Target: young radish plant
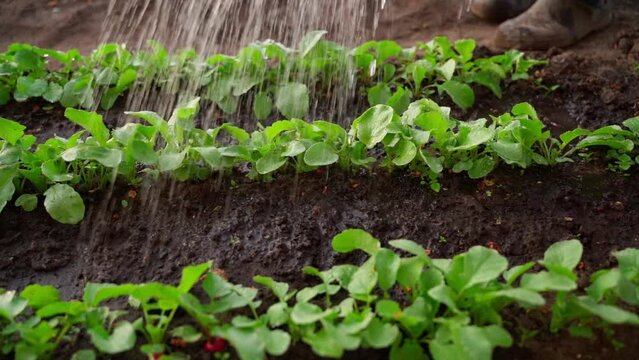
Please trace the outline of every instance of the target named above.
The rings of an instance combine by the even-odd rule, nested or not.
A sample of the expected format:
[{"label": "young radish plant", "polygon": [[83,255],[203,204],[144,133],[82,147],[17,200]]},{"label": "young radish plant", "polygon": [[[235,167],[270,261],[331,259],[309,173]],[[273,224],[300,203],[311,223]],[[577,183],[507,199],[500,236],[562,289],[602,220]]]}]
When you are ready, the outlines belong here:
[{"label": "young radish plant", "polygon": [[[514,306],[542,314],[548,298],[552,312],[550,331],[568,329],[572,335],[592,337],[598,328],[612,336],[614,325],[639,325],[637,290],[639,249],[627,249],[613,253],[620,266],[595,272],[585,293],[578,291],[575,269],[580,261],[583,248],[578,240],[560,241],[550,246],[539,263],[544,269],[536,271],[534,261],[511,267],[506,258],[493,249],[477,246],[450,259],[432,259],[421,245],[406,239],[389,241],[389,249],[364,230],[348,229],[333,238],[332,247],[338,253],[363,252],[368,256],[361,264],[341,264],[325,270],[305,266],[302,272],[318,280],[318,284],[296,290],[269,277],[255,276],[254,282],[272,291],[275,300],[263,307],[258,289],[234,284],[225,279],[222,271],[213,271],[211,262],[185,268],[178,286],[157,283],[135,284],[88,284],[81,300],[64,302],[55,287],[29,284],[22,292],[0,290],[0,354],[20,358],[56,358],[59,346],[72,346],[80,334],[87,333],[92,348],[77,349],[73,358],[95,358],[99,355],[129,354],[139,342],[138,335],[145,341],[138,349],[150,359],[184,359],[198,348],[219,358],[228,358],[230,349],[242,360],[264,359],[285,354],[296,342],[308,345],[317,356],[340,359],[350,351],[367,348],[388,350],[390,359],[491,359],[495,347],[510,347],[514,341],[502,316]],[[112,310],[104,303],[119,298],[128,298],[127,310]],[[178,313],[182,313],[179,327],[172,324]],[[203,291],[192,291],[200,285]]]},{"label": "young radish plant", "polygon": [[529,103],[516,104],[510,112],[500,116],[469,121],[461,121],[450,117],[450,108],[440,106],[431,100],[423,99],[410,103],[401,116],[392,106],[380,104],[373,106],[356,119],[348,130],[334,123],[323,121],[307,122],[297,119],[279,121],[250,133],[239,127],[227,123],[211,129],[201,129],[194,126],[199,107],[199,97],[175,109],[168,121],[153,112],[127,112],[146,124],[132,123],[110,131],[99,114],[70,108],[65,111],[66,118],[85,129],[66,139],[57,136],[37,145],[34,136],[25,134],[25,127],[16,122],[0,118],[0,212],[15,197],[14,204],[29,212],[38,206],[39,196],[44,196],[43,204],[53,219],[66,224],[76,224],[82,220],[86,209],[79,192],[98,190],[120,178],[132,185],[139,185],[144,178],[171,177],[179,181],[206,180],[216,173],[228,174],[241,165],[248,170],[247,175],[253,179],[270,180],[277,174],[291,169],[299,173],[335,165],[346,171],[371,168],[378,166],[390,170],[405,169],[429,182],[433,190],[440,191],[439,179],[447,172],[465,173],[472,179],[484,178],[501,164],[524,169],[534,165],[545,166],[574,161],[575,154],[588,155],[596,149],[605,149],[613,170],[626,171],[639,160],[634,147],[639,141],[639,117],[623,121],[623,126],[613,125],[594,130],[576,129],[563,133],[557,138],[553,138]]}]

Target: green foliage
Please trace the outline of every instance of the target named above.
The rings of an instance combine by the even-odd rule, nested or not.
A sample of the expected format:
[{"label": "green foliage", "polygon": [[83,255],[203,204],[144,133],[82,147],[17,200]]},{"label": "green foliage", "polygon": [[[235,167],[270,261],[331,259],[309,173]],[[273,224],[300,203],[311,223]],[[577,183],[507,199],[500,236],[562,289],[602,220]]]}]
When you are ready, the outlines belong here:
[{"label": "green foliage", "polygon": [[[576,280],[575,268],[581,260],[582,245],[578,240],[561,241],[551,246],[539,262],[546,270],[531,272],[534,262],[509,268],[508,260],[493,250],[478,246],[449,260],[431,259],[419,244],[405,239],[389,241],[396,251],[382,247],[379,241],[363,230],[349,229],[333,238],[333,248],[342,253],[364,251],[368,257],[360,266],[345,264],[324,270],[306,267],[303,272],[318,278],[319,284],[292,291],[289,285],[264,276],[256,276],[253,281],[272,292],[275,301],[263,306],[258,289],[231,283],[214,272],[210,262],[185,268],[178,286],[155,283],[114,285],[110,284],[87,284],[82,301],[63,301],[54,286],[28,285],[18,296],[13,290],[0,293],[0,352],[20,358],[54,358],[59,345],[72,346],[77,333],[86,332],[93,348],[80,350],[73,355],[73,359],[95,359],[97,354],[126,356],[142,338],[139,350],[150,358],[184,358],[184,354],[168,344],[180,343],[188,351],[190,346],[220,338],[229,343],[241,359],[265,359],[270,356],[282,356],[295,343],[305,343],[319,356],[337,358],[361,348],[388,349],[390,359],[491,359],[495,347],[511,347],[514,339],[505,326],[502,315],[506,308],[520,307],[530,312],[543,311],[547,299],[553,299],[551,330],[569,329],[572,334],[592,334],[593,330],[619,324],[639,326],[639,318],[636,313],[639,266],[639,249],[627,249],[615,253],[619,266],[594,273],[584,296],[572,290],[554,286],[548,274],[572,282]],[[112,310],[101,303],[120,298],[128,298],[128,311]],[[172,319],[179,310],[188,315],[179,326],[173,326]],[[129,321],[120,319],[126,314]]]},{"label": "green foliage", "polygon": [[464,110],[474,104],[474,93],[471,86],[475,84],[489,88],[496,96],[501,97],[501,84],[508,80],[527,79],[530,68],[544,62],[526,59],[518,50],[487,58],[473,59],[474,40],[459,40],[453,44],[443,37],[438,37],[427,43],[419,43],[407,50],[392,41],[368,42],[352,50],[322,39],[326,31],[315,31],[307,34],[294,49],[273,41],[256,42],[242,49],[234,56],[216,54],[205,58],[191,49],[170,53],[159,43],[150,41],[147,49],[131,52],[120,44],[102,44],[89,56],[84,56],[74,49],[67,52],[39,48],[28,44],[12,44],[0,57],[0,106],[9,102],[12,97],[17,101],[39,98],[67,107],[93,109],[99,94],[100,107],[105,110],[112,108],[119,97],[126,92],[137,87],[150,85],[169,94],[175,93],[183,83],[189,83],[201,97],[211,101],[226,114],[235,113],[242,97],[252,98],[254,115],[258,119],[268,118],[275,106],[283,116],[290,119],[303,117],[308,113],[311,96],[331,93],[345,84],[344,80],[355,76],[354,88],[367,93],[370,105],[387,104],[401,114],[412,98],[417,99],[445,93]]},{"label": "green foliage", "polygon": [[[418,43],[410,49],[403,49],[391,41],[367,42],[354,50],[354,60],[358,71],[359,83],[364,85],[370,106],[381,104],[393,105],[400,99],[408,102],[412,99],[430,98],[434,96],[445,94],[458,106],[465,111],[475,103],[475,94],[472,86],[477,85],[488,88],[496,97],[502,98],[502,84],[509,80],[529,79],[528,72],[535,66],[542,65],[546,62],[526,59],[522,52],[512,50],[496,56],[474,59],[475,41],[470,39],[459,40],[453,43],[444,37],[438,37],[427,43]],[[405,108],[393,106],[399,115]]]},{"label": "green foliage", "polygon": [[[38,196],[44,195],[44,206],[53,218],[63,223],[76,224],[84,218],[85,208],[80,193],[105,187],[109,182],[121,178],[131,185],[137,185],[145,179],[168,176],[181,181],[206,179],[217,173],[230,173],[238,164],[246,164],[250,167],[249,177],[269,180],[279,172],[290,170],[308,172],[324,166],[339,165],[344,171],[380,166],[389,170],[403,168],[428,180],[432,189],[439,190],[439,178],[448,171],[467,174],[472,179],[484,178],[502,163],[524,169],[537,164],[545,166],[572,161],[576,152],[586,153],[601,147],[612,160],[611,168],[625,170],[636,163],[635,144],[639,142],[639,123],[635,117],[624,122],[624,127],[613,125],[592,131],[581,129],[572,130],[553,138],[531,105],[524,103],[515,105],[510,113],[488,119],[461,121],[450,117],[450,109],[425,98],[409,104],[400,116],[392,106],[380,104],[373,106],[356,119],[348,130],[336,124],[323,121],[308,123],[299,119],[281,120],[251,133],[228,123],[208,130],[196,128],[194,120],[198,112],[200,99],[196,98],[177,108],[168,121],[153,112],[126,113],[145,122],[128,124],[110,131],[99,114],[68,108],[65,113],[69,120],[85,128],[68,139],[54,137],[37,146],[35,137],[25,134],[24,126],[6,119],[0,119],[0,211],[16,196],[15,204],[30,212],[38,205]],[[539,276],[557,286],[570,286],[565,280],[550,273]]]}]

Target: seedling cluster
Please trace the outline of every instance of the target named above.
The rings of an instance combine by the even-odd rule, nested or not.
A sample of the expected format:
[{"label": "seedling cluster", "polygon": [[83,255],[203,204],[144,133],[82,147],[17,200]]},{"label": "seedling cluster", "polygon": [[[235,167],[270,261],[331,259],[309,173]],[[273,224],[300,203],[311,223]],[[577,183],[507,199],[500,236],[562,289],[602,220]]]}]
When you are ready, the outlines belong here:
[{"label": "seedling cluster", "polygon": [[250,178],[269,180],[277,173],[286,171],[309,172],[321,167],[338,166],[343,170],[384,168],[390,170],[403,169],[421,175],[436,192],[440,189],[439,179],[449,171],[466,174],[473,179],[484,178],[501,164],[524,168],[534,165],[547,166],[573,161],[574,153],[588,153],[597,148],[605,149],[614,167],[626,170],[638,161],[633,149],[639,142],[639,118],[627,119],[622,127],[613,125],[594,130],[576,129],[564,133],[558,138],[553,138],[530,104],[522,103],[514,106],[511,112],[489,119],[459,121],[450,117],[450,109],[425,98],[411,103],[401,115],[389,105],[375,105],[354,120],[349,130],[327,121],[307,122],[299,119],[283,120],[251,133],[229,123],[210,129],[196,128],[194,119],[198,111],[199,99],[195,99],[175,110],[168,121],[153,112],[128,112],[130,116],[140,119],[142,123],[130,123],[110,131],[99,114],[71,108],[65,111],[66,118],[85,129],[67,139],[56,137],[37,145],[34,135],[24,135],[25,127],[16,122],[0,118],[0,211],[18,194],[15,204],[30,212],[37,206],[39,196],[44,196],[44,206],[53,218],[65,224],[76,224],[84,218],[85,207],[79,192],[99,189],[121,177],[130,185],[138,185],[145,178],[168,176],[179,181],[204,180],[216,173],[228,174],[245,164]]},{"label": "seedling cluster", "polygon": [[[613,325],[639,325],[639,316],[630,310],[639,305],[639,249],[628,249],[613,253],[619,266],[594,273],[585,291],[578,290],[576,269],[581,260],[583,249],[579,240],[560,241],[549,247],[540,261],[511,266],[506,258],[493,249],[477,246],[450,259],[432,259],[418,243],[404,239],[389,241],[390,248],[382,247],[379,241],[363,230],[349,229],[332,238],[332,248],[339,253],[362,251],[369,256],[362,265],[343,264],[322,270],[308,266],[303,269],[304,274],[317,279],[318,284],[296,290],[269,277],[255,276],[255,284],[270,291],[275,300],[268,303],[261,300],[260,289],[231,283],[206,263],[185,268],[178,286],[157,283],[135,284],[87,284],[81,300],[64,301],[53,286],[31,285],[20,292],[0,290],[0,352],[5,355],[14,353],[17,359],[52,358],[63,344],[88,339],[91,347],[76,351],[72,359],[94,359],[98,356],[126,353],[136,348],[151,359],[187,359],[185,351],[219,353],[232,349],[242,360],[256,360],[285,354],[294,343],[305,343],[316,355],[339,359],[347,352],[363,348],[387,350],[391,359],[491,359],[495,347],[509,348],[514,340],[503,319],[504,312],[518,309],[532,316],[550,307],[549,331],[556,332],[567,329],[574,335],[591,337],[594,331],[610,330]],[[113,307],[111,299],[127,298],[126,306]]]},{"label": "seedling cluster", "polygon": [[[530,68],[545,63],[525,58],[522,52],[512,51],[492,57],[473,59],[475,40],[463,40],[452,43],[443,36],[406,50],[393,41],[368,42],[354,49],[349,49],[333,42],[322,40],[324,30],[307,34],[295,49],[270,41],[254,43],[240,50],[236,56],[216,54],[203,60],[194,50],[182,50],[173,55],[156,42],[149,42],[149,50],[130,52],[120,44],[105,44],[94,50],[91,56],[82,56],[76,49],[65,52],[40,48],[26,44],[12,44],[6,53],[0,55],[0,107],[11,100],[22,101],[38,98],[67,107],[92,109],[97,95],[101,96],[100,107],[104,110],[111,109],[119,97],[127,91],[143,87],[156,88],[168,94],[176,94],[194,87],[196,95],[213,103],[225,113],[232,114],[236,112],[241,99],[248,99],[252,105],[254,118],[264,120],[276,110],[285,118],[304,118],[308,113],[311,96],[328,97],[339,87],[354,86],[368,98],[370,105],[388,104],[402,113],[412,100],[439,94],[447,94],[459,107],[466,109],[473,105],[475,97],[471,84],[488,87],[496,96],[501,97],[501,83],[506,80],[528,79]],[[354,77],[354,84],[343,81]]]}]

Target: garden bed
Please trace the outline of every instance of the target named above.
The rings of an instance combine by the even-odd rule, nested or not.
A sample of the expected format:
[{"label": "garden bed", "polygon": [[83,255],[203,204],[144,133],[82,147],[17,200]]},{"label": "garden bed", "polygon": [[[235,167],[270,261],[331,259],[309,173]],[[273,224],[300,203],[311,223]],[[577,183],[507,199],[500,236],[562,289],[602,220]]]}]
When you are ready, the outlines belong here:
[{"label": "garden bed", "polygon": [[[626,248],[639,248],[639,177],[635,169],[612,172],[602,151],[576,158],[575,163],[530,167],[524,170],[502,164],[486,178],[472,181],[466,174],[444,173],[438,194],[425,181],[411,172],[385,169],[343,171],[334,166],[298,175],[290,169],[276,173],[270,182],[258,182],[236,174],[180,183],[165,177],[158,182],[144,182],[140,187],[127,185],[122,179],[104,189],[83,193],[87,214],[78,226],[56,223],[42,206],[29,213],[9,203],[0,215],[0,245],[5,251],[0,263],[0,288],[21,289],[30,284],[51,284],[59,289],[64,299],[80,299],[88,282],[117,283],[138,283],[156,281],[176,285],[183,267],[212,260],[217,273],[224,273],[231,282],[254,287],[253,276],[270,276],[298,289],[318,283],[316,278],[302,274],[302,268],[310,265],[322,270],[344,263],[360,264],[366,259],[363,253],[337,254],[329,239],[346,229],[359,228],[370,232],[386,246],[392,239],[412,239],[425,248],[432,258],[450,258],[478,244],[496,250],[514,265],[543,258],[547,248],[558,241],[577,238],[583,243],[584,255],[576,270],[580,287],[586,287],[593,272],[618,265],[611,253]],[[639,115],[639,81],[632,44],[639,41],[639,34],[630,30],[614,36],[606,35],[607,46],[622,55],[616,58],[593,52],[552,50],[532,56],[549,59],[548,65],[536,69],[531,80],[506,82],[501,100],[485,88],[474,86],[477,102],[464,112],[445,96],[436,100],[453,108],[453,118],[470,119],[506,113],[518,102],[531,103],[554,136],[579,127],[592,130]],[[571,337],[565,329],[558,335],[550,333],[548,317],[511,309],[504,314],[505,326],[517,339],[527,334],[524,328],[540,330],[536,336],[509,349],[496,349],[495,359],[575,359],[631,358],[639,351],[638,328],[616,327],[613,338],[626,345],[616,350],[613,341],[598,330],[594,339]],[[18,121],[41,142],[55,135],[68,137],[82,128],[65,119],[64,108],[38,99],[0,106],[0,117]],[[100,111],[111,130],[122,124],[122,112],[127,109],[122,97],[110,111]],[[228,121],[244,124],[253,116],[251,110],[231,115],[211,111],[213,125]],[[388,359],[388,350],[362,350],[344,355],[350,359]],[[299,343],[291,348],[284,358],[317,359],[308,346]],[[354,119],[366,109],[364,96],[360,94],[345,112]],[[57,354],[66,358],[78,349],[64,345]],[[325,108],[315,106],[309,118],[324,118]],[[186,351],[197,359],[206,355],[195,345]],[[120,358],[145,358],[139,351],[133,350]],[[497,54],[482,46],[475,53],[484,56]],[[185,313],[179,313],[178,322],[189,321]],[[89,345],[86,335],[79,344]],[[275,298],[265,297],[269,305]]]}]

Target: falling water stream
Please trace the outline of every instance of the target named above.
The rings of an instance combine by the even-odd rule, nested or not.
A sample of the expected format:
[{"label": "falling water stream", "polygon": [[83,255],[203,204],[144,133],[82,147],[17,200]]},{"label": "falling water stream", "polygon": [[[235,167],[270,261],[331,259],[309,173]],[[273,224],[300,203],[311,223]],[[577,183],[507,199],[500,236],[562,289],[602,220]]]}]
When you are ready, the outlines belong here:
[{"label": "falling water stream", "polygon": [[[125,44],[129,50],[146,49],[150,40],[155,40],[172,52],[182,49],[195,49],[203,60],[214,54],[233,54],[241,48],[255,41],[269,39],[294,47],[309,32],[315,30],[327,30],[326,38],[346,46],[354,46],[373,36],[379,20],[379,14],[386,4],[386,0],[111,0],[104,23],[101,43],[112,42]],[[181,88],[178,95],[163,96],[156,91],[152,82],[139,85],[129,93],[125,110],[150,110],[167,117],[179,103],[194,96],[199,78],[189,79],[192,84]],[[177,183],[169,181],[167,186],[143,186],[139,191],[137,202],[139,207],[145,209],[145,216],[160,220],[157,224],[167,223],[186,218],[187,204],[183,203],[173,212],[161,211],[163,201],[173,198]],[[88,268],[95,265],[90,255],[94,247],[106,245],[100,234],[106,227],[113,226],[108,219],[112,205],[113,187],[100,206],[96,206],[88,217],[94,220],[85,223],[84,233],[91,240],[85,250],[83,260]],[[333,94],[322,111],[325,120],[337,121],[349,105],[344,94]],[[157,244],[168,241],[159,229],[148,228],[146,242],[144,246],[144,264],[151,257]],[[223,195],[219,187],[220,181],[211,181],[211,190]],[[346,92],[354,90],[347,76],[343,87]],[[212,107],[202,114],[203,118],[211,117],[216,108]],[[117,226],[126,227],[130,219],[121,219]],[[257,225],[253,231],[258,238],[262,230]],[[292,237],[300,229],[292,229]],[[235,206],[227,201],[225,207]],[[196,216],[213,216],[210,214],[199,214]],[[218,239],[211,239],[213,247]],[[221,214],[226,214],[228,209],[224,209]],[[132,120],[122,118],[120,122]]]},{"label": "falling water stream", "polygon": [[[131,50],[147,48],[148,40],[155,40],[173,52],[183,49],[194,49],[204,58],[217,53],[233,54],[241,48],[255,41],[270,39],[293,47],[309,32],[315,30],[327,30],[327,38],[345,46],[353,46],[372,36],[378,24],[380,12],[386,4],[386,0],[111,0],[105,20],[101,42],[111,42],[124,43]],[[140,86],[130,93],[126,106],[127,110],[152,110],[164,115],[169,114],[175,106],[193,96],[197,87],[197,76],[179,90],[179,96],[158,96],[151,83]],[[342,115],[346,105],[343,100],[345,96],[335,96],[321,113],[329,120],[336,115]],[[344,83],[346,89],[353,87]]]}]

